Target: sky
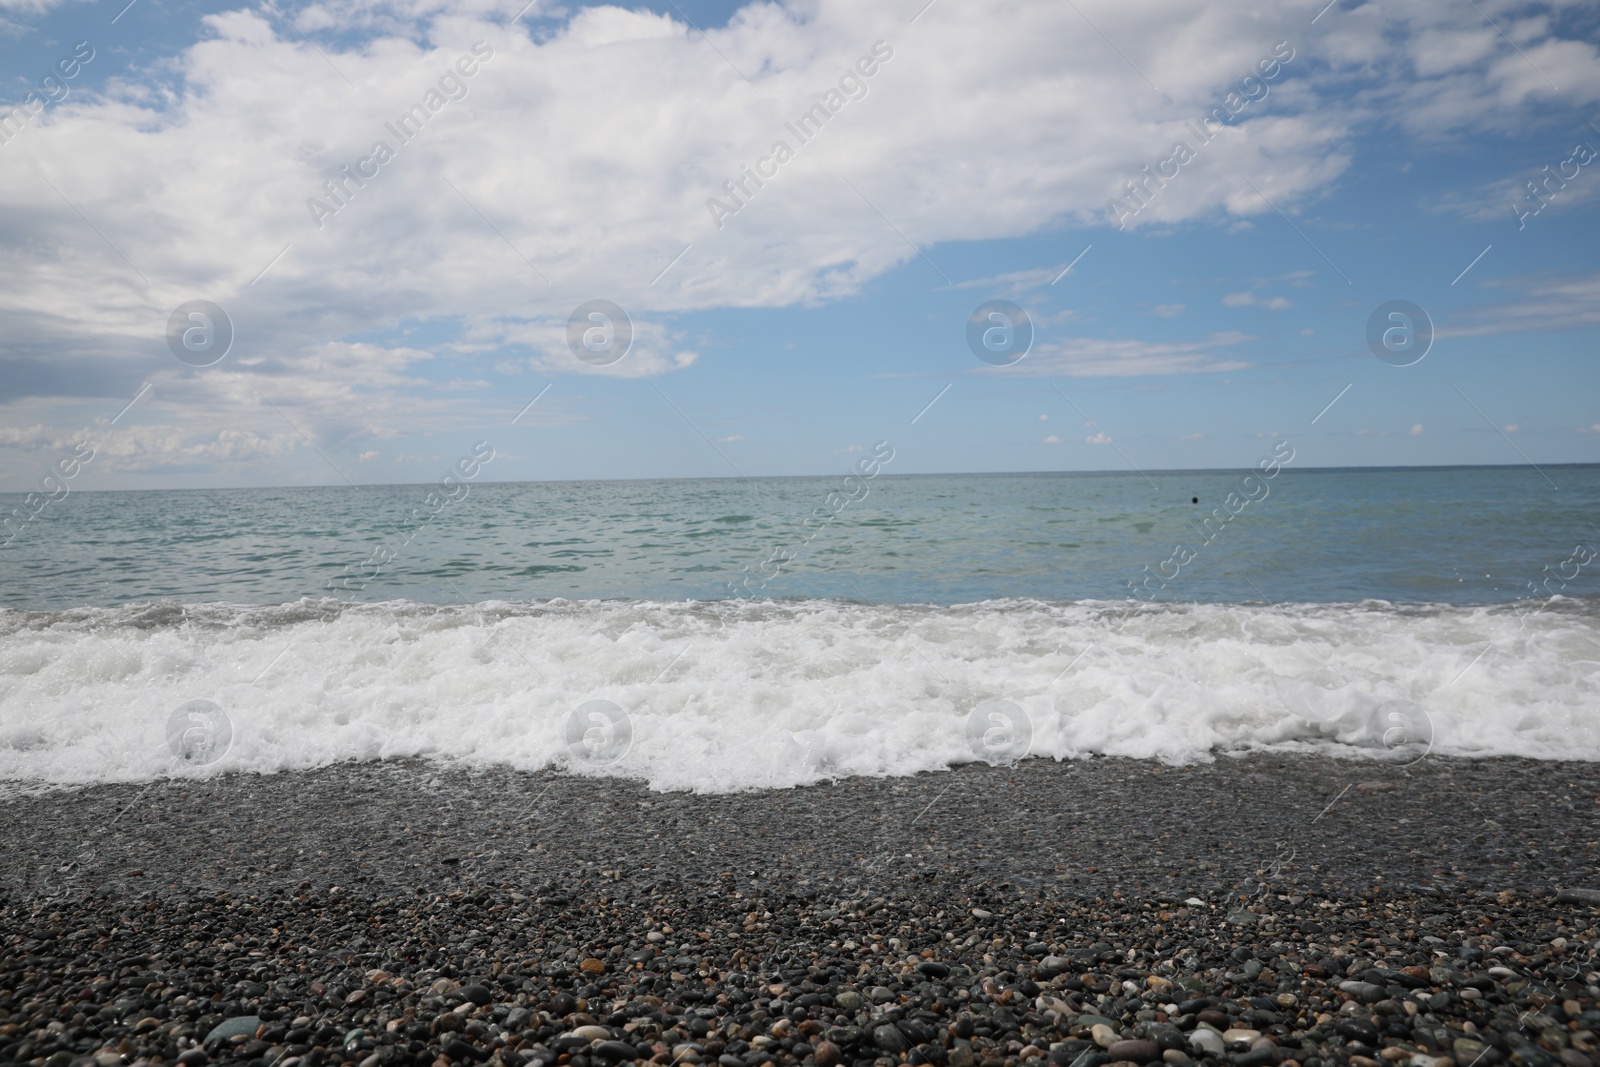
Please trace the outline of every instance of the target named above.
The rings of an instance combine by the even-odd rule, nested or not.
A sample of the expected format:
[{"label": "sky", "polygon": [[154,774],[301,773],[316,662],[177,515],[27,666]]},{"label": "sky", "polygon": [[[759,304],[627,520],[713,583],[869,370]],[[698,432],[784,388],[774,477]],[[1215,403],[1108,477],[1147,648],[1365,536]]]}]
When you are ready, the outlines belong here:
[{"label": "sky", "polygon": [[1600,9],[1588,3],[1114,0],[829,0],[737,4],[682,0],[624,6],[481,0],[223,0],[0,0],[0,490],[25,491],[87,447],[74,489],[136,489],[431,481],[486,442],[490,481],[833,474],[878,440],[893,443],[897,473],[1248,467],[1288,438],[1301,466],[1600,463]]}]

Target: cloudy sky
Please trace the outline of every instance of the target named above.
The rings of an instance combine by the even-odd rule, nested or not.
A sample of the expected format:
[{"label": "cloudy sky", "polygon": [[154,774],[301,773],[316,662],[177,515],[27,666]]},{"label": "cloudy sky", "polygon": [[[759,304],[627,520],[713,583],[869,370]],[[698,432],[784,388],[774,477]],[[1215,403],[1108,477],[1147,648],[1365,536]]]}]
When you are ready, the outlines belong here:
[{"label": "cloudy sky", "polygon": [[[1600,227],[1600,8],[1576,2],[1197,2],[1189,0],[808,0],[742,4],[671,0],[626,6],[426,0],[218,3],[152,0],[0,0],[0,430],[0,489],[22,490],[82,440],[98,450],[84,489],[427,481],[479,439],[496,447],[495,480],[830,473],[875,439],[895,442],[898,472],[1220,467],[1252,465],[1274,435],[1293,439],[1303,466],[1600,461]],[[995,299],[1023,308],[1034,342],[1020,361],[981,361],[968,343],[968,317]],[[594,326],[589,351],[573,312],[598,299],[626,312]]]}]

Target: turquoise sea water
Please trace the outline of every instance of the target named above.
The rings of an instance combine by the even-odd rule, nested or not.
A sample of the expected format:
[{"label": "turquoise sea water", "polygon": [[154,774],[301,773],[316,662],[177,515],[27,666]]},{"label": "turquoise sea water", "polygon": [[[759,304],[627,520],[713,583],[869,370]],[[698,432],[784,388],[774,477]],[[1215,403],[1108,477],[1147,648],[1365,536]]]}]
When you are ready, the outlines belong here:
[{"label": "turquoise sea water", "polygon": [[714,600],[737,596],[944,604],[1011,598],[1117,600],[1133,595],[1159,602],[1329,602],[1496,603],[1550,591],[1578,597],[1600,591],[1594,572],[1573,550],[1600,540],[1600,466],[1298,470],[1290,466],[1268,479],[1253,471],[898,476],[884,471],[868,481],[835,477],[545,483],[471,483],[450,502],[428,485],[79,493],[51,503],[0,549],[0,606],[46,610],[155,601],[273,604],[326,596],[368,602],[402,599],[436,604],[553,599]]},{"label": "turquoise sea water", "polygon": [[0,783],[13,789],[311,767],[351,759],[420,758],[637,777],[663,789],[729,790],[794,786],[843,776],[917,774],[968,761],[1109,754],[1179,762],[1259,749],[1412,759],[1429,753],[1600,759],[1600,529],[1600,467],[1068,474],[795,478],[71,494],[49,505],[0,551]]}]

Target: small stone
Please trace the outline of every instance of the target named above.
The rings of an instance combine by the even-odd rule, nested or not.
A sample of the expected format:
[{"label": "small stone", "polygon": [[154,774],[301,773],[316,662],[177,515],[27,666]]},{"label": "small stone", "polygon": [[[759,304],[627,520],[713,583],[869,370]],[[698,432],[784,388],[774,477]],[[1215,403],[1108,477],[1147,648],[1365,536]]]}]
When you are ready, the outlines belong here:
[{"label": "small stone", "polygon": [[1232,1028],[1221,1034],[1224,1044],[1241,1043],[1249,1044],[1261,1037],[1260,1032],[1253,1029],[1243,1028]]},{"label": "small stone", "polygon": [[884,1024],[876,1027],[872,1030],[874,1044],[880,1049],[891,1054],[897,1055],[908,1050],[910,1046],[905,1036],[895,1025]]},{"label": "small stone", "polygon": [[854,990],[844,990],[834,995],[835,1006],[846,1012],[853,1012],[859,1008],[863,1002],[862,996]]},{"label": "small stone", "polygon": [[1276,996],[1275,1001],[1279,1007],[1285,1009],[1294,1008],[1298,1003],[1298,999],[1294,993],[1281,993]]},{"label": "small stone", "polygon": [[659,943],[665,940],[665,935],[658,931],[653,930],[646,934],[646,941],[653,943]]},{"label": "small stone", "polygon": [[979,908],[974,908],[969,912],[974,918],[985,919],[992,917],[993,913],[985,909]]},{"label": "small stone", "polygon": [[839,1046],[828,1040],[823,1040],[815,1046],[814,1052],[816,1067],[836,1067],[843,1062],[843,1053]]},{"label": "small stone", "polygon": [[1220,1056],[1225,1052],[1225,1044],[1221,1035],[1214,1030],[1207,1028],[1198,1028],[1189,1035],[1189,1044],[1199,1055]]},{"label": "small stone", "polygon": [[1064,971],[1070,968],[1070,962],[1067,958],[1055,955],[1047,955],[1040,962],[1040,967],[1045,969],[1057,971]]},{"label": "small stone", "polygon": [[970,1044],[964,1041],[957,1041],[947,1053],[947,1061],[950,1067],[974,1067],[974,1055]]},{"label": "small stone", "polygon": [[515,1007],[507,1015],[503,1024],[504,1029],[509,1032],[516,1033],[526,1029],[531,1019],[531,1013],[528,1009],[521,1007]]},{"label": "small stone", "polygon": [[946,964],[930,960],[926,960],[916,965],[916,970],[922,974],[937,979],[947,977],[950,973],[949,968]]},{"label": "small stone", "polygon": [[606,1027],[598,1025],[585,1025],[574,1028],[567,1036],[579,1038],[589,1041],[599,1040],[604,1041],[610,1039],[611,1033]]},{"label": "small stone", "polygon": [[870,991],[870,997],[874,1003],[883,1003],[897,999],[895,994],[885,986],[875,986]]},{"label": "small stone", "polygon": [[355,1005],[360,1003],[366,999],[368,995],[368,991],[363,988],[352,991],[345,997],[344,1002],[347,1005]]},{"label": "small stone", "polygon": [[1046,993],[1042,993],[1035,999],[1035,1007],[1041,1012],[1053,1012],[1059,1016],[1064,1018],[1072,1013],[1071,1007],[1064,1000]]},{"label": "small stone", "polygon": [[227,1019],[215,1026],[207,1035],[201,1044],[209,1044],[214,1041],[231,1039],[236,1036],[253,1037],[260,1028],[262,1021],[258,1016],[239,1016]]},{"label": "small stone", "polygon": [[1179,1049],[1170,1049],[1162,1052],[1162,1061],[1172,1067],[1189,1067],[1194,1062],[1189,1056]]},{"label": "small stone", "polygon": [[1118,1036],[1116,1032],[1111,1026],[1101,1023],[1096,1023],[1091,1028],[1091,1038],[1096,1045],[1109,1050],[1113,1045],[1118,1043]]},{"label": "small stone", "polygon": [[1556,897],[1557,903],[1586,904],[1592,906],[1600,906],[1600,889],[1570,888],[1559,892]]},{"label": "small stone", "polygon": [[202,1048],[192,1048],[178,1055],[176,1062],[182,1067],[205,1067],[209,1060],[208,1054]]},{"label": "small stone", "polygon": [[604,962],[597,958],[591,957],[582,960],[579,966],[580,970],[589,974],[600,974],[605,972],[606,966]]},{"label": "small stone", "polygon": [[607,1062],[613,1063],[638,1059],[638,1051],[634,1046],[622,1041],[612,1040],[605,1040],[593,1048],[592,1053]]},{"label": "small stone", "polygon": [[483,1050],[459,1038],[453,1038],[444,1043],[442,1051],[455,1063],[472,1062],[479,1062],[487,1057]]},{"label": "small stone", "polygon": [[464,986],[460,991],[461,995],[468,1001],[477,1006],[486,1006],[492,1002],[492,994],[486,987],[476,984]]},{"label": "small stone", "polygon": [[1130,1062],[1142,1065],[1161,1058],[1161,1049],[1153,1040],[1117,1040],[1106,1049],[1113,1062]]},{"label": "small stone", "polygon": [[1339,983],[1339,989],[1364,1004],[1374,1004],[1381,1000],[1385,999],[1385,990],[1380,986],[1365,981],[1344,981]]}]

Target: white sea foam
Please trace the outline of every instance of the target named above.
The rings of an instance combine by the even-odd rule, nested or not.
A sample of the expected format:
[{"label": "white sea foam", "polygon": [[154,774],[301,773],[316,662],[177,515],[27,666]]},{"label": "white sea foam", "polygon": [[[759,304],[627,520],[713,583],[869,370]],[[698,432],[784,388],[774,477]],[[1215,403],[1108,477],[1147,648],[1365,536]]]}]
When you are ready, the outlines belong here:
[{"label": "white sea foam", "polygon": [[[436,607],[400,602],[353,607],[308,602],[280,607],[166,606],[45,613],[0,612],[0,779],[18,788],[316,767],[338,761],[412,757],[635,777],[658,789],[716,791],[791,786],[851,775],[907,775],[977,759],[969,734],[1026,744],[1029,755],[1062,759],[1101,753],[1181,763],[1259,749],[1389,756],[1374,714],[1389,701],[1410,701],[1425,712],[1434,754],[1600,759],[1600,613],[1580,601],[1474,608],[1355,605],[1137,607],[1011,601],[945,608],[824,603],[555,603]],[[195,699],[220,707],[228,737],[193,715],[188,737],[168,738],[174,710]],[[983,719],[969,730],[971,712],[991,700],[1013,701],[1025,719]],[[606,700],[627,715],[618,725],[587,714],[571,728],[575,708]]]}]

